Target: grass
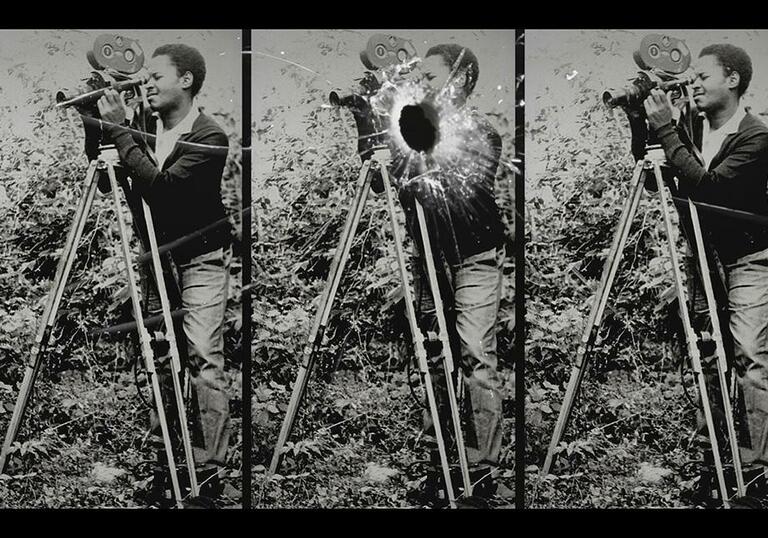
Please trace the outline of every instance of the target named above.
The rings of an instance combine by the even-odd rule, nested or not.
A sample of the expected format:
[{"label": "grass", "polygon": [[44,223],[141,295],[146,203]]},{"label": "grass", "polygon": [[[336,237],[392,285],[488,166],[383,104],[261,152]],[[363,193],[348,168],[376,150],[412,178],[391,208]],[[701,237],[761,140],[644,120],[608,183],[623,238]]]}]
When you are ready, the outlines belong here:
[{"label": "grass", "polygon": [[[28,408],[13,452],[4,474],[0,475],[0,501],[3,508],[47,508],[144,507],[134,501],[134,491],[146,484],[150,475],[154,452],[147,440],[149,410],[139,397],[133,372],[129,370],[112,371],[96,368],[88,371],[67,371],[51,376],[43,372],[36,383],[32,402]],[[240,418],[237,412],[232,418],[233,433],[228,458],[228,474],[224,481],[232,498],[224,498],[221,507],[237,507],[240,501],[235,491],[240,489]],[[18,389],[9,387],[0,393],[2,413],[0,420],[4,433]],[[230,396],[236,410],[240,397],[237,383],[232,383]],[[144,374],[140,373],[139,384],[145,400],[149,401],[149,392]]]},{"label": "grass", "polygon": [[[364,369],[356,372],[337,372],[330,383],[313,378],[279,471],[267,485],[263,483],[289,394],[285,387],[263,398],[274,398],[279,413],[260,414],[265,402],[259,402],[259,391],[264,385],[257,386],[254,414],[256,418],[254,445],[254,506],[259,508],[418,508],[423,506],[408,497],[418,487],[426,475],[427,450],[421,432],[422,405],[412,396],[404,371],[368,371]],[[505,385],[504,449],[500,468],[502,480],[512,488],[512,477],[514,473],[513,415],[511,374],[504,371]],[[414,390],[419,396],[422,390],[416,385]],[[511,506],[513,501],[509,500],[500,504]]]},{"label": "grass", "polygon": [[[562,450],[549,476],[541,477],[538,469],[544,458],[556,416],[555,411],[529,432],[531,447],[526,474],[526,500],[530,508],[686,508],[695,507],[686,497],[696,485],[697,473],[695,463],[702,458],[694,436],[695,410],[685,395],[679,372],[670,371],[662,372],[615,370],[599,379],[590,378],[583,383],[581,396],[574,409],[572,422],[566,432]],[[562,392],[551,390],[545,396],[555,410],[562,399]],[[694,390],[690,374],[683,380],[691,394]]]}]

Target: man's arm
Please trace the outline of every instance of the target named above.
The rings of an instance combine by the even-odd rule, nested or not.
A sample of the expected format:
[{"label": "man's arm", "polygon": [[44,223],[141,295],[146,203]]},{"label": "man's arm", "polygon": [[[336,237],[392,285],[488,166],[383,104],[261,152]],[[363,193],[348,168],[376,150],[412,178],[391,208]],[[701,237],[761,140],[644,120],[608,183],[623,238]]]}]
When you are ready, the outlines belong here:
[{"label": "man's arm", "polygon": [[105,131],[113,138],[122,162],[128,170],[138,191],[144,193],[149,192],[156,184],[165,184],[170,185],[187,181],[197,174],[199,170],[214,165],[224,167],[228,150],[228,140],[225,134],[216,129],[210,128],[194,141],[179,141],[178,143],[188,145],[182,156],[167,169],[162,172],[157,166],[135,141],[129,130],[119,126],[105,126]]},{"label": "man's arm", "polygon": [[708,171],[691,153],[690,149],[684,145],[672,123],[672,106],[667,95],[655,88],[644,103],[649,121],[663,148],[668,161],[676,171],[681,184],[686,183],[696,199],[705,201],[710,193],[715,194],[712,189],[750,175],[754,173],[756,167],[763,167],[768,161],[768,133],[759,129],[748,133],[740,133],[741,141],[718,166]]},{"label": "man's arm", "polygon": [[730,182],[742,176],[753,167],[766,160],[768,149],[768,133],[761,131],[756,131],[745,136],[742,142],[716,167],[711,171],[704,168],[685,146],[680,139],[676,131],[670,123],[663,126],[656,131],[668,160],[678,172],[680,179],[693,183],[696,187],[702,187]]},{"label": "man's arm", "polygon": [[[82,119],[85,136],[85,145],[84,150],[89,160],[93,160],[97,158],[99,154],[99,148],[100,144],[108,145],[114,142],[103,129],[101,118],[85,109],[76,109]],[[129,124],[129,120],[126,116],[122,121],[122,125],[127,127]]]},{"label": "man's arm", "polygon": [[130,130],[122,125],[126,118],[126,111],[122,96],[113,90],[107,90],[97,103],[103,120],[102,125],[103,130],[114,142],[122,162],[129,171],[134,181],[134,186],[139,193],[148,194],[156,184],[173,185],[187,181],[204,171],[209,167],[224,168],[228,151],[228,139],[223,132],[213,127],[208,128],[196,136],[194,140],[179,141],[187,146],[181,157],[166,170],[159,169],[155,163],[134,140]]}]

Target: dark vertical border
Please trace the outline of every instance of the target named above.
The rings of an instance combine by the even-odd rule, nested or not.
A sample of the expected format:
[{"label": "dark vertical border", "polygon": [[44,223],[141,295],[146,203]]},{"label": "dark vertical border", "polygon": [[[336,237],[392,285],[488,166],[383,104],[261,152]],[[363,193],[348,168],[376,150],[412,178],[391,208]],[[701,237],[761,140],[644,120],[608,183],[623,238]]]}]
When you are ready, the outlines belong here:
[{"label": "dark vertical border", "polygon": [[252,302],[250,296],[250,288],[252,268],[251,238],[251,111],[251,30],[246,28],[242,30],[242,93],[241,97],[242,117],[242,175],[241,180],[242,195],[242,239],[243,251],[242,274],[242,347],[242,485],[243,510],[251,509],[252,426],[251,409],[251,350],[252,330],[251,326],[252,310]]},{"label": "dark vertical border", "polygon": [[515,115],[515,150],[520,172],[515,177],[515,346],[515,448],[515,505],[517,510],[525,508],[525,449],[526,445],[525,430],[525,289],[525,211],[524,174],[525,140],[525,48],[524,43],[525,29],[515,29],[515,78],[516,82]]}]

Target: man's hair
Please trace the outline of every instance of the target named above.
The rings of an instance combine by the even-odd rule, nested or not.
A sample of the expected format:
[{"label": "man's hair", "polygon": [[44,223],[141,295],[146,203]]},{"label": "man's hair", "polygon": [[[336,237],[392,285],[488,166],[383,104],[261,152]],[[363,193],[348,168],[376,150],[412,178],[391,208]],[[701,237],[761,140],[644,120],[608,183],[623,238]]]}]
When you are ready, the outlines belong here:
[{"label": "man's hair", "polygon": [[193,75],[193,81],[190,88],[192,97],[197,95],[205,79],[206,71],[205,60],[198,50],[187,45],[181,44],[167,44],[159,47],[153,52],[153,57],[164,55],[168,56],[170,60],[176,67],[177,75],[181,76],[188,71]]},{"label": "man's hair", "polygon": [[751,80],[753,71],[750,57],[743,49],[734,45],[725,43],[727,44],[714,44],[704,47],[700,52],[699,57],[710,55],[716,57],[718,62],[722,67],[727,77],[733,72],[737,72],[740,76],[740,80],[737,89],[738,96],[741,97],[747,89]]},{"label": "man's hair", "polygon": [[479,74],[479,63],[474,53],[469,49],[457,44],[439,44],[429,48],[425,57],[429,57],[435,55],[440,55],[451,72],[456,68],[456,61],[462,56],[455,73],[465,72],[466,76],[463,88],[466,96],[471,94],[476,84]]}]

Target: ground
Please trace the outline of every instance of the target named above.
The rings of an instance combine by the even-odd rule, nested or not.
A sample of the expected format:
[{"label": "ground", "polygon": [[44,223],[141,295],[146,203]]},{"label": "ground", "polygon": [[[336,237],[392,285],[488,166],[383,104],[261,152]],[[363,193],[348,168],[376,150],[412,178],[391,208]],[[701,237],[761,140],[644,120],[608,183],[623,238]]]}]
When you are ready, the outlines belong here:
[{"label": "ground", "polygon": [[[289,389],[276,383],[260,385],[255,391],[254,410],[256,430],[253,483],[254,506],[258,508],[413,508],[423,506],[407,498],[409,493],[417,488],[426,475],[424,444],[420,435],[421,407],[413,396],[402,371],[347,372],[336,372],[332,382],[314,378],[299,414],[298,425],[287,444],[288,450],[277,474],[265,485],[264,480],[273,448],[289,397]],[[502,481],[514,490],[513,391],[513,376],[506,370],[504,396],[505,400],[504,441],[500,472]],[[493,506],[512,508],[514,499],[494,499]],[[416,385],[414,390],[419,396],[422,390]]]},{"label": "ground", "polygon": [[[586,379],[582,386],[584,395],[575,408],[572,423],[566,431],[564,450],[556,461],[550,475],[542,479],[539,471],[564,392],[553,385],[535,388],[528,395],[539,402],[532,402],[534,410],[544,407],[546,419],[538,419],[529,434],[538,446],[526,469],[526,503],[529,507],[590,508],[640,507],[689,508],[697,506],[688,497],[697,484],[699,469],[697,463],[703,457],[694,440],[695,410],[684,392],[679,371],[649,373],[617,369],[598,379]],[[685,373],[685,384],[691,399],[695,399],[695,388],[689,373]],[[587,422],[593,427],[585,428]]]},{"label": "ground", "polygon": [[[153,453],[147,445],[147,430],[149,410],[138,396],[136,381],[132,370],[107,370],[99,366],[89,371],[66,371],[52,378],[44,372],[36,384],[34,395],[15,445],[16,449],[4,473],[0,475],[0,496],[3,508],[84,508],[107,507],[140,508],[145,506],[133,500],[134,491],[145,485],[150,474]],[[220,507],[235,508],[240,506],[241,474],[239,468],[241,445],[240,395],[233,385],[231,395],[234,407],[233,434],[228,459],[228,473],[224,480],[227,496],[221,502]],[[0,416],[4,427],[10,417],[18,390],[7,385],[0,385]],[[137,380],[147,402],[150,394],[144,373],[140,373]]]}]

